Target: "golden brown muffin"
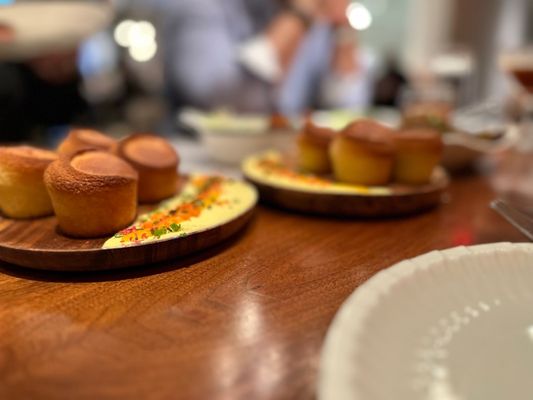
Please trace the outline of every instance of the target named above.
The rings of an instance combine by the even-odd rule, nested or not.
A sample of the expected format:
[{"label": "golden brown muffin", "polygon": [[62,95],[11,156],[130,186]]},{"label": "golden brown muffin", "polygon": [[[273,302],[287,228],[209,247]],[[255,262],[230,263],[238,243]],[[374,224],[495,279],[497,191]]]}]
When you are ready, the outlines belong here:
[{"label": "golden brown muffin", "polygon": [[372,120],[362,119],[349,124],[334,140],[330,147],[330,155],[334,173],[337,180],[343,182],[362,185],[383,185],[389,182],[391,175],[394,158],[394,149],[393,130]]},{"label": "golden brown muffin", "polygon": [[43,177],[44,172],[48,165],[58,157],[54,152],[27,146],[18,146],[14,147],[0,147],[0,208],[6,216],[14,218],[29,218],[49,215],[53,213],[52,205],[44,184]]},{"label": "golden brown muffin", "polygon": [[45,172],[45,184],[50,195],[60,228],[65,234],[76,237],[98,237],[115,233],[127,226],[135,219],[137,207],[137,190],[138,174],[128,163],[113,154],[98,150],[83,150],[70,156],[64,155],[50,165]]},{"label": "golden brown muffin", "polygon": [[331,165],[328,152],[329,146],[335,135],[335,131],[331,129],[317,126],[308,121],[297,139],[298,151],[298,168],[307,172],[322,174],[320,173],[327,173],[331,171]]},{"label": "golden brown muffin", "polygon": [[445,133],[451,129],[450,119],[451,119],[452,108],[450,104],[445,102],[435,102],[426,102],[416,103],[409,105],[404,109],[402,127],[406,129],[409,128],[428,128],[435,129],[441,133]]},{"label": "golden brown muffin", "polygon": [[93,149],[99,149],[109,151],[111,151],[116,144],[116,140],[98,131],[89,129],[72,129],[63,142],[59,146],[57,150],[59,154],[73,154],[79,150],[92,148]]},{"label": "golden brown muffin", "polygon": [[179,157],[172,145],[162,138],[157,136],[146,134],[136,134],[130,136],[119,142],[117,149],[117,154],[131,164],[137,171],[139,175],[138,196],[139,203],[151,203],[159,201],[174,195],[177,189]]},{"label": "golden brown muffin", "polygon": [[393,170],[394,180],[401,183],[414,184],[424,184],[429,182],[433,170],[438,164],[442,156],[443,148],[443,143],[440,135],[436,130],[430,129],[417,128],[399,131],[394,137],[396,149],[396,153],[395,162]]}]

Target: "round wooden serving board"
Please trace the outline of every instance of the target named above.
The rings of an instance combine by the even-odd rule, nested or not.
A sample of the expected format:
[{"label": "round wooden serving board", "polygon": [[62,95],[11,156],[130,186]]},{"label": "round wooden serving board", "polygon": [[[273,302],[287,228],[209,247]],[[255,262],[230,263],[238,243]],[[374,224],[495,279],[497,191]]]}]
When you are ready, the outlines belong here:
[{"label": "round wooden serving board", "polygon": [[[243,173],[246,179],[257,187],[261,201],[284,208],[300,212],[322,215],[344,217],[386,217],[407,215],[427,210],[438,205],[441,201],[442,193],[449,183],[449,179],[444,169],[440,167],[435,168],[430,184],[417,186],[394,184],[384,187],[360,187],[349,185],[339,185],[335,183],[328,186],[315,183],[308,184],[296,181],[300,174],[277,152],[269,152],[261,155],[251,156],[243,162]],[[261,163],[266,159],[270,162],[279,163],[274,168],[264,169]],[[280,168],[286,168],[287,171],[281,170],[284,177],[279,177]],[[288,179],[286,171],[291,172]],[[305,178],[310,175],[300,175]]]},{"label": "round wooden serving board", "polygon": [[[214,245],[237,233],[251,219],[257,198],[256,190],[248,184],[241,182],[240,186],[247,190],[248,201],[240,207],[238,213],[229,220],[213,222],[182,236],[113,248],[101,248],[110,237],[91,239],[78,239],[66,237],[60,233],[55,216],[30,220],[17,220],[0,217],[0,260],[29,268],[63,271],[91,271],[121,268],[149,264],[187,255]],[[154,210],[157,205],[139,207],[139,215]],[[180,186],[185,184],[189,178],[183,178]]]}]

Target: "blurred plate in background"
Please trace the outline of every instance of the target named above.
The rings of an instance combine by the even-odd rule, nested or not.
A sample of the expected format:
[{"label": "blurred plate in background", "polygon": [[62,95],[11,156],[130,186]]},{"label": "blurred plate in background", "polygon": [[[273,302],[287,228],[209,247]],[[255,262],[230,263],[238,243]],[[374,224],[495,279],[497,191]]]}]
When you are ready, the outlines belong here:
[{"label": "blurred plate in background", "polygon": [[443,140],[445,144],[442,165],[449,171],[453,172],[463,170],[470,167],[484,156],[497,154],[507,151],[515,146],[519,138],[519,127],[515,125],[509,125],[501,134],[499,137],[485,137],[471,133],[457,132],[448,132],[443,135]]},{"label": "blurred plate in background", "polygon": [[5,35],[5,39],[0,41],[0,60],[21,60],[30,58],[49,51],[55,51],[75,48],[84,39],[90,35],[106,27],[112,21],[113,9],[108,1],[86,1],[72,0],[70,1],[17,1],[5,6],[0,6],[0,26],[6,27],[11,32],[9,36]]},{"label": "blurred plate in background", "polygon": [[399,184],[391,184],[384,186],[365,186],[336,182],[332,177],[301,173],[297,169],[291,157],[275,151],[270,151],[246,157],[242,165],[242,171],[245,178],[256,186],[263,202],[290,210],[318,215],[352,217],[385,217],[407,215],[428,210],[439,205],[441,201],[442,194],[449,182],[448,176],[441,167],[436,167],[428,184],[418,186]]}]

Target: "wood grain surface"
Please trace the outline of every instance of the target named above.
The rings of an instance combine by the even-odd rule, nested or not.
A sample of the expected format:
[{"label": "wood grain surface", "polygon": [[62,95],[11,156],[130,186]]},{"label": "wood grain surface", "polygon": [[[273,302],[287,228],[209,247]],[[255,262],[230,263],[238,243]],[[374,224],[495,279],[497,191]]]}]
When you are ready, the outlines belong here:
[{"label": "wood grain surface", "polygon": [[405,218],[354,221],[293,214],[261,206],[250,226],[230,241],[202,253],[159,265],[122,270],[79,274],[35,271],[0,263],[0,399],[314,399],[320,351],[328,325],[340,305],[353,290],[378,271],[399,261],[433,250],[468,244],[507,241],[524,241],[524,237],[487,207],[494,195],[485,179],[466,176],[451,184],[446,204],[429,212]]}]

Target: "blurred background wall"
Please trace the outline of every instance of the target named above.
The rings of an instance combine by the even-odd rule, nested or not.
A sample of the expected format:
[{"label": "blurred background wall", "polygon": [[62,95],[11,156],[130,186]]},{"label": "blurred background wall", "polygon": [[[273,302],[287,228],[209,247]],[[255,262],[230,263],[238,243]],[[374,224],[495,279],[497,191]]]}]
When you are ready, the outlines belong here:
[{"label": "blurred background wall", "polygon": [[[404,76],[410,84],[439,80],[451,83],[457,91],[458,105],[470,104],[491,97],[504,98],[516,89],[498,67],[498,56],[502,50],[516,47],[533,42],[533,0],[358,0],[353,2],[348,16],[353,27],[357,30],[360,48],[370,56],[373,84],[394,64],[395,72]],[[105,29],[85,40],[78,49],[77,64],[79,70],[81,95],[88,105],[83,115],[72,119],[69,123],[87,123],[115,131],[172,129],[173,115],[166,98],[168,86],[163,73],[164,39],[161,34],[161,11],[156,0],[111,0],[115,13],[112,23]],[[11,62],[0,61],[0,69],[12,68]],[[0,79],[0,92],[8,86],[8,81]],[[0,7],[0,27],[2,22],[2,11]]]}]

